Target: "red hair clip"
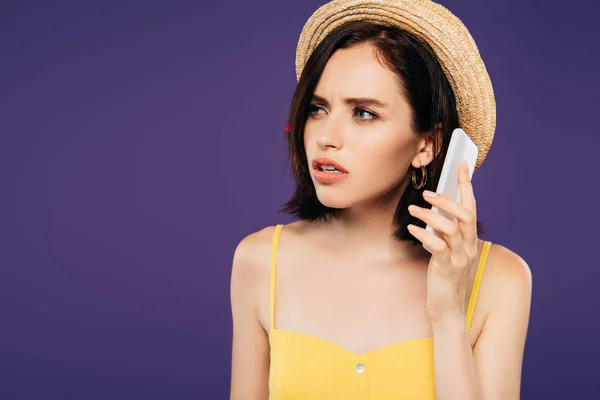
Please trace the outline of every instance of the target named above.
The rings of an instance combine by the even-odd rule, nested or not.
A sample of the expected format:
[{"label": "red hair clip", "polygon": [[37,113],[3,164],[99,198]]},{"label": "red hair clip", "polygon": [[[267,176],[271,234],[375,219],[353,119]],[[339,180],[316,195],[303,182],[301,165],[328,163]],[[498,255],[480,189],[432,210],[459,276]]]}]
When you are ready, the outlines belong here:
[{"label": "red hair clip", "polygon": [[286,134],[288,134],[290,131],[290,124],[286,124],[285,129],[284,129]]}]

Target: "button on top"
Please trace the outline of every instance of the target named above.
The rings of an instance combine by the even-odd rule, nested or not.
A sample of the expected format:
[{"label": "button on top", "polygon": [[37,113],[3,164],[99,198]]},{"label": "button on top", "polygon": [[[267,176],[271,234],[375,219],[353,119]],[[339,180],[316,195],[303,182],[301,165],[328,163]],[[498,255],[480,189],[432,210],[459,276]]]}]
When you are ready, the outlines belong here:
[{"label": "button on top", "polygon": [[366,369],[365,365],[361,363],[358,363],[356,366],[356,372],[360,374],[364,373]]}]

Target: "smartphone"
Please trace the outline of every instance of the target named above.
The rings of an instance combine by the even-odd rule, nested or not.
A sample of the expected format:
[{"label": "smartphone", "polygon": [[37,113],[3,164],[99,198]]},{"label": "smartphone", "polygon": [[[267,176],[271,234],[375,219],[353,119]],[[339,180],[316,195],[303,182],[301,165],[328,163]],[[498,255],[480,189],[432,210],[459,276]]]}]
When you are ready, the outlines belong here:
[{"label": "smartphone", "polygon": [[[475,165],[478,155],[478,149],[476,145],[468,135],[462,129],[457,128],[452,133],[448,149],[442,169],[440,178],[436,189],[436,193],[446,195],[461,203],[460,189],[458,179],[458,173],[460,164],[466,160],[469,171],[469,176],[472,177]],[[435,206],[432,206],[432,211],[436,212],[456,223],[457,219],[443,210]],[[428,225],[425,229],[441,238],[441,234]]]}]

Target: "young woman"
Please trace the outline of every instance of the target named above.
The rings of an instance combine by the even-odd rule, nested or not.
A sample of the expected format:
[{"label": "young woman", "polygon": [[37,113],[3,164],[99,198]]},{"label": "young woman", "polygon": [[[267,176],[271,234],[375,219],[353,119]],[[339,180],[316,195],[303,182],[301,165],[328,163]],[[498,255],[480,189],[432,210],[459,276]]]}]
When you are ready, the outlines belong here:
[{"label": "young woman", "polygon": [[[328,3],[313,14],[303,30],[298,47],[296,64],[299,81],[291,105],[288,139],[291,165],[298,188],[284,209],[298,217],[298,221],[285,225],[269,226],[242,239],[234,254],[231,281],[233,340],[231,399],[490,399],[507,400],[519,398],[522,360],[530,310],[531,274],[524,260],[506,248],[477,238],[482,231],[467,167],[462,165],[458,178],[461,188],[461,203],[442,195],[433,196],[453,129],[461,127],[479,147],[478,169],[490,147],[495,127],[495,106],[492,87],[474,42],[460,21],[446,9],[427,0],[348,0]],[[455,222],[430,209],[433,204],[457,218]],[[426,224],[433,226],[439,236],[424,230]]]}]

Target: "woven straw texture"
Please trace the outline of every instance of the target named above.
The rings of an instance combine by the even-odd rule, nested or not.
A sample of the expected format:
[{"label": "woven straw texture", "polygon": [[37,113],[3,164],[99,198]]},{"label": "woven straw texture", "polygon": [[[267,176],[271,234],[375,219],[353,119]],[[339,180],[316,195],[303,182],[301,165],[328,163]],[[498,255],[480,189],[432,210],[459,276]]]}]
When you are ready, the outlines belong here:
[{"label": "woven straw texture", "polygon": [[332,30],[349,21],[365,20],[380,24],[395,26],[405,30],[426,42],[432,47],[455,94],[460,126],[476,144],[479,150],[475,170],[479,168],[486,156],[492,143],[496,125],[496,107],[492,84],[476,44],[467,29],[460,20],[444,7],[429,0],[334,0],[322,6],[314,12],[305,25],[301,33],[296,52],[296,75],[299,80],[305,64],[314,49]]}]

